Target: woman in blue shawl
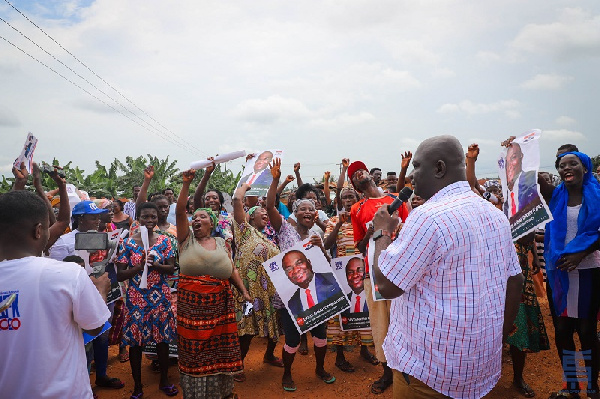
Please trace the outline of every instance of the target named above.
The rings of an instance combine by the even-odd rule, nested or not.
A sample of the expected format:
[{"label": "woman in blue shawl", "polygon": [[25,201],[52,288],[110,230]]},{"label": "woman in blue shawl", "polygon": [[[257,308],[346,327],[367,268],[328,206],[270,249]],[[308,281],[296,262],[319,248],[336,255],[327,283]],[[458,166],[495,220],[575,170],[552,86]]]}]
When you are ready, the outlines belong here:
[{"label": "woman in blue shawl", "polygon": [[563,182],[556,189],[543,180],[539,179],[542,194],[548,203],[554,220],[547,224],[545,238],[545,253],[548,281],[552,294],[549,298],[553,310],[556,345],[567,381],[567,390],[557,392],[551,397],[560,398],[578,398],[579,386],[575,375],[569,382],[569,375],[573,376],[576,363],[575,356],[576,347],[572,336],[576,330],[581,343],[582,353],[588,372],[587,395],[592,398],[600,398],[598,391],[598,343],[596,333],[596,320],[600,304],[600,215],[598,208],[600,204],[600,183],[592,176],[592,160],[585,154],[575,151],[559,154],[557,161],[557,170]]}]

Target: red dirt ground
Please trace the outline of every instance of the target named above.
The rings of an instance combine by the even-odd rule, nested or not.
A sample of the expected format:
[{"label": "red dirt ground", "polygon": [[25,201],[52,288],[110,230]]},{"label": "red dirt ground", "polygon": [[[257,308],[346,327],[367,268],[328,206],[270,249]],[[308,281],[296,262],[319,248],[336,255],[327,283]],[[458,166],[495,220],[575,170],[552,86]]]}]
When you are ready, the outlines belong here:
[{"label": "red dirt ground", "polygon": [[[272,399],[276,398],[303,399],[313,398],[317,399],[334,398],[338,399],[349,398],[373,398],[388,399],[392,397],[392,388],[380,395],[370,394],[369,386],[381,374],[381,366],[373,366],[361,360],[358,351],[347,353],[346,357],[356,368],[355,373],[343,373],[334,366],[335,354],[329,351],[326,360],[326,369],[337,377],[337,382],[327,386],[314,375],[314,357],[309,337],[310,354],[306,356],[297,355],[293,369],[293,374],[298,390],[293,393],[284,392],[281,387],[282,369],[264,364],[262,360],[267,341],[263,339],[254,339],[246,359],[245,370],[247,380],[243,383],[236,383],[235,392],[243,399],[249,398]],[[551,392],[560,389],[561,383],[560,365],[554,344],[554,333],[547,303],[543,298],[540,302],[551,346],[550,350],[528,355],[524,375],[525,379],[535,391],[537,398],[547,398]],[[117,356],[117,347],[111,347],[109,358],[109,375],[120,378],[127,385],[121,390],[112,390],[98,387],[94,389],[100,399],[117,398],[129,398],[132,392],[133,384],[129,363],[119,363]],[[506,347],[503,358],[502,378],[486,399],[510,399],[523,398],[512,386],[512,364]],[[144,358],[142,372],[144,388],[144,398],[167,398],[164,394],[158,390],[158,374],[151,372],[150,361]],[[176,365],[169,368],[170,380],[178,386],[179,378]],[[275,353],[280,355],[282,343],[280,341]],[[90,377],[93,382],[95,378],[93,373]],[[181,393],[176,398],[183,398]]]}]

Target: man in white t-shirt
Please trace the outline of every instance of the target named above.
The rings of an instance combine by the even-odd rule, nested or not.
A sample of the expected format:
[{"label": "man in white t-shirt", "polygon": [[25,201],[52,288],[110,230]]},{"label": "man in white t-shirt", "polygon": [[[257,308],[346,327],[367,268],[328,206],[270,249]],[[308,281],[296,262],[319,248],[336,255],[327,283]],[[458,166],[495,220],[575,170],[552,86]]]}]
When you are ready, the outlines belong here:
[{"label": "man in white t-shirt", "polygon": [[93,398],[86,366],[86,360],[82,330],[93,336],[98,335],[111,315],[104,301],[111,283],[106,275],[96,279],[90,279],[82,267],[74,263],[67,263],[40,257],[48,239],[48,210],[45,203],[35,194],[23,190],[9,192],[0,197],[0,302],[11,296],[16,296],[11,306],[0,314],[0,392],[2,397],[21,398]]}]

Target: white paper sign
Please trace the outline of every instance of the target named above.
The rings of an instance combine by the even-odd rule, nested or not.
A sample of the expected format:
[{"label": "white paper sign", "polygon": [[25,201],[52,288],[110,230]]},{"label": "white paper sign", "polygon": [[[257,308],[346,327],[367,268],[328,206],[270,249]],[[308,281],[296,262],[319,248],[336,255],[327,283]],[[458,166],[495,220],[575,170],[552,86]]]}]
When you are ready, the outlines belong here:
[{"label": "white paper sign", "polygon": [[227,162],[238,158],[246,156],[246,152],[242,150],[243,151],[237,151],[225,154],[215,156],[213,160],[202,160],[196,161],[191,163],[190,168],[191,169],[197,170],[205,168],[210,165],[214,162],[215,164]]},{"label": "white paper sign", "polygon": [[32,172],[33,154],[35,149],[37,145],[38,140],[32,133],[28,133],[25,143],[20,155],[15,161],[13,165],[16,169],[20,169],[21,163],[24,163],[27,170],[30,175]]},{"label": "white paper sign", "polygon": [[145,226],[140,226],[140,232],[143,245],[146,256],[146,263],[144,264],[144,268],[139,287],[145,289],[147,288],[148,262],[149,254],[148,255],[149,249],[149,244],[148,231]]}]

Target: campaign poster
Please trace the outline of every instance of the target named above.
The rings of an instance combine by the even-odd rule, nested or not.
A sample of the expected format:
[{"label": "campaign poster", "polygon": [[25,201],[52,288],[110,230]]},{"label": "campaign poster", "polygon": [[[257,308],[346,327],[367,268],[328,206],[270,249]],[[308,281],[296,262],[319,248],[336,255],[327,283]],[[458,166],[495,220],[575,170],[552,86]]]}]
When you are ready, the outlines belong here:
[{"label": "campaign poster", "polygon": [[237,186],[238,187],[245,183],[250,184],[251,188],[247,191],[246,196],[254,196],[265,197],[272,182],[272,177],[269,165],[273,160],[275,158],[282,158],[283,154],[283,150],[265,150],[255,153],[253,157],[246,162],[243,174]]},{"label": "campaign poster", "polygon": [[111,280],[111,286],[107,296],[106,304],[108,305],[116,301],[124,296],[121,285],[117,282],[112,282]]},{"label": "campaign poster", "polygon": [[347,297],[342,290],[329,262],[319,247],[313,246],[307,239],[284,252],[266,261],[263,265],[275,287],[279,295],[300,333],[304,333],[338,315],[343,311],[349,308],[350,304]]},{"label": "campaign poster", "polygon": [[[142,352],[146,354],[150,354],[157,355],[156,343],[152,342],[148,342],[143,348]],[[174,341],[169,343],[169,357],[174,358],[178,358],[178,353],[177,340]]]},{"label": "campaign poster", "polygon": [[537,178],[540,160],[539,140],[541,136],[541,130],[535,129],[527,132],[521,136],[516,138],[508,148],[503,148],[498,161],[499,174],[502,184],[502,189],[504,198],[503,211],[509,220],[511,227],[512,238],[515,240],[533,231],[539,226],[552,220],[552,215],[540,192]]},{"label": "campaign poster", "polygon": [[20,169],[21,162],[22,164],[23,162],[29,174],[32,174],[33,154],[35,149],[37,145],[38,140],[32,133],[28,133],[24,146],[19,156],[15,161],[13,165],[16,169]]},{"label": "campaign poster", "polygon": [[331,266],[337,279],[340,283],[342,290],[349,300],[350,308],[342,312],[339,316],[342,331],[365,329],[370,328],[369,312],[366,300],[366,293],[364,289],[365,269],[365,263],[362,255],[352,255],[332,259]]}]

